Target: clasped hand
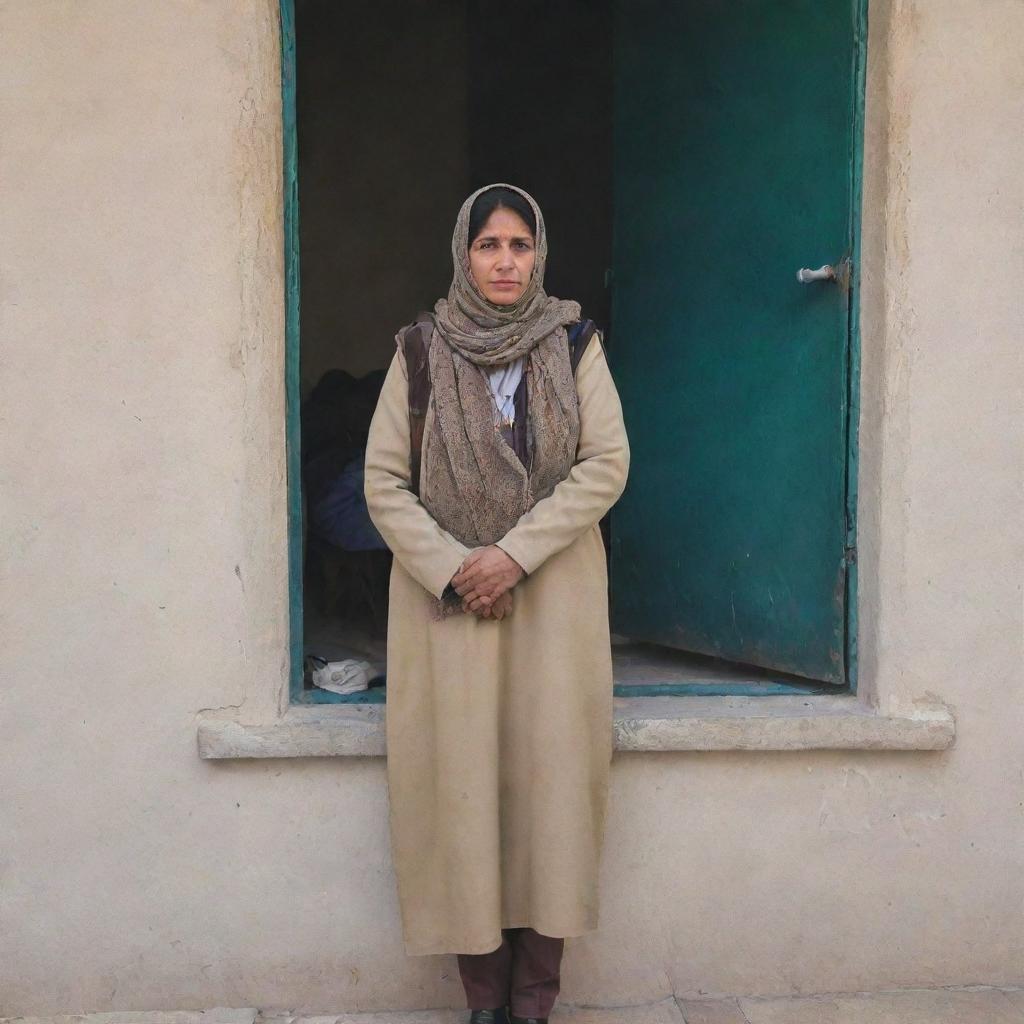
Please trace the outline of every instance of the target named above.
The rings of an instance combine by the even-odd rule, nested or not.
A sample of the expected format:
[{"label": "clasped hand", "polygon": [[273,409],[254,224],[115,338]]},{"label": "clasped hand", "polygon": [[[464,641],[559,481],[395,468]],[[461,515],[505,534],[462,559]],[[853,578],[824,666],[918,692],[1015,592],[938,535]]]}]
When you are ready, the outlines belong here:
[{"label": "clasped hand", "polygon": [[471,551],[450,583],[461,597],[464,611],[499,620],[511,613],[512,605],[511,590],[525,574],[521,566],[498,546],[491,545]]}]

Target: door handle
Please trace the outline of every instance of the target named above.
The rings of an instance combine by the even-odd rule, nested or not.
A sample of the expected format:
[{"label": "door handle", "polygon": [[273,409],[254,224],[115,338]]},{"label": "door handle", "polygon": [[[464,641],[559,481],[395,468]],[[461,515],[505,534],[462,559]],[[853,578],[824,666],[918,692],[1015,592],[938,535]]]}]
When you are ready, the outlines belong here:
[{"label": "door handle", "polygon": [[805,284],[816,281],[836,279],[836,271],[834,267],[826,264],[815,270],[806,268],[802,268],[797,271],[797,278],[800,283]]},{"label": "door handle", "polygon": [[847,256],[834,265],[826,264],[816,269],[804,268],[799,269],[796,274],[798,281],[802,284],[807,284],[819,281],[835,281],[844,289],[849,289],[851,265]]}]

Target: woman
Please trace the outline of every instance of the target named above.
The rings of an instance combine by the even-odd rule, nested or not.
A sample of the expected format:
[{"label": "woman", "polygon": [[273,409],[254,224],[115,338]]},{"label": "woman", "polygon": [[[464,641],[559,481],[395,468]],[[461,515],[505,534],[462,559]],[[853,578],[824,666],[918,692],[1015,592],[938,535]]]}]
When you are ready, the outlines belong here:
[{"label": "woman", "polygon": [[605,554],[598,523],[625,487],[629,456],[619,399],[598,337],[585,346],[573,376],[568,334],[580,320],[580,305],[546,296],[543,286],[547,247],[542,213],[528,193],[509,185],[491,185],[469,196],[460,210],[452,241],[454,276],[447,300],[438,301],[432,318],[402,330],[371,426],[366,454],[365,491],[369,513],[395,557],[391,578],[388,639],[387,738],[391,837],[406,951],[412,955],[456,952],[473,1024],[502,1024],[510,1007],[512,1021],[545,1021],[557,994],[564,939],[598,927],[597,884],[612,746],[612,685]]}]

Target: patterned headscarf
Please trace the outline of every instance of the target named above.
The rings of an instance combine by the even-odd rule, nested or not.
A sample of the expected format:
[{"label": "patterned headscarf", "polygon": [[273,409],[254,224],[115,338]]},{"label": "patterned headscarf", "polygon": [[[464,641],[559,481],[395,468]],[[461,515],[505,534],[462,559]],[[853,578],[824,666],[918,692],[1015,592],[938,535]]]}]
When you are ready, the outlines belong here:
[{"label": "patterned headscarf", "polygon": [[[490,368],[508,362],[529,351],[537,342],[559,328],[580,319],[580,307],[578,303],[547,296],[543,284],[547,255],[547,241],[543,215],[533,197],[516,186],[499,182],[479,189],[467,198],[460,209],[452,239],[454,274],[447,300],[441,299],[435,304],[435,319],[439,331],[452,347],[473,363]],[[515,304],[504,306],[494,305],[484,297],[471,272],[469,254],[469,225],[472,206],[480,195],[495,188],[504,188],[518,193],[526,199],[533,211],[536,224],[534,269],[526,288]]]}]

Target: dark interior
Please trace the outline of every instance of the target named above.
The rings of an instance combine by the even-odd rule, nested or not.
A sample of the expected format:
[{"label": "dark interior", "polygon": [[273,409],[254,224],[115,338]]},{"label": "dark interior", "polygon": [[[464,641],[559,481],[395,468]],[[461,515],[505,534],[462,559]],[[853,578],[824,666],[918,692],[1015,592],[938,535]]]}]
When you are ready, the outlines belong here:
[{"label": "dark interior", "polygon": [[530,190],[544,210],[549,240],[548,293],[579,300],[586,314],[603,327],[609,322],[605,276],[611,248],[611,101],[610,10],[606,3],[528,1],[510,9],[480,2],[350,4],[331,0],[296,0],[296,28],[301,276],[301,359],[305,528],[305,609],[307,651],[329,659],[360,657],[383,664],[389,555],[374,544],[362,507],[358,462],[384,371],[393,357],[395,332],[446,293],[451,279],[450,237],[457,211],[466,194],[491,181],[509,181]]},{"label": "dark interior", "polygon": [[[611,263],[613,96],[611,0],[523,0],[512,8],[478,0],[356,3],[339,0],[296,0],[302,426],[306,691],[311,699],[338,699],[314,686],[312,669],[338,659],[363,659],[378,686],[384,671],[389,556],[369,522],[362,499],[361,460],[367,429],[385,371],[393,356],[395,332],[446,293],[451,279],[450,237],[459,207],[468,193],[490,182],[508,181],[531,191],[544,211],[549,241],[546,290],[554,296],[576,299],[603,330],[614,365],[615,351],[607,278]],[[701,692],[740,681],[754,692],[789,682],[804,689],[806,680],[613,636],[617,693],[680,686],[680,692]]]}]

